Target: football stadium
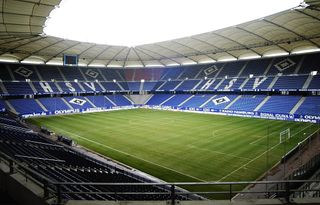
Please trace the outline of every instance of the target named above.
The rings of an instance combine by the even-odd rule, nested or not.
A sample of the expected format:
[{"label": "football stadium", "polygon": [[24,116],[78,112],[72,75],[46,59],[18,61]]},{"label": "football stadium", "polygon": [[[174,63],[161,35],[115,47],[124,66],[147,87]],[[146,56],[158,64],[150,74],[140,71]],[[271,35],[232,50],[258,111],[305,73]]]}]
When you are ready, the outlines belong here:
[{"label": "football stadium", "polygon": [[[0,204],[9,205],[31,204],[35,205],[130,204],[152,205],[235,204],[320,204],[320,0],[305,0],[289,6],[273,5],[269,13],[259,12],[258,17],[248,17],[260,7],[251,1],[248,13],[239,9],[240,1],[230,1],[227,7],[213,9],[200,0],[192,4],[188,1],[173,1],[161,4],[155,1],[117,1],[123,10],[124,22],[120,19],[117,9],[112,8],[110,1],[99,1],[106,3],[107,10],[95,0],[1,0],[0,29]],[[157,39],[155,34],[144,31],[147,36],[142,38],[147,41],[127,42],[127,36],[132,36],[141,28],[130,21],[133,16],[124,14],[139,2],[144,4],[134,13],[144,25],[150,24],[149,30],[158,33],[161,38]],[[209,27],[198,31],[183,31],[183,17],[191,25],[193,16],[222,24],[216,28]],[[106,23],[98,26],[107,28],[100,42],[89,26],[97,24],[96,20],[80,20],[81,16],[93,16],[107,12],[111,17],[99,17]],[[151,18],[158,13],[166,14],[171,23],[177,24],[176,18],[182,23],[175,36],[167,37],[166,32],[172,31],[168,23],[165,30],[162,24],[166,16],[158,21]],[[127,29],[126,34],[117,36],[120,41],[112,41],[112,33],[117,26]],[[237,23],[222,22],[225,17],[209,17],[219,10]],[[178,15],[174,6],[176,2],[182,12],[188,13],[186,18]],[[77,15],[76,11],[82,3],[88,12]],[[246,14],[248,18],[237,18],[238,13],[232,13],[233,9]],[[59,18],[66,22],[66,27],[54,21]],[[71,37],[74,34],[84,34],[84,38]],[[201,15],[189,13],[199,9]],[[156,10],[146,9],[149,4]],[[259,1],[261,8],[266,1]],[[72,26],[80,26],[79,32]]]}]

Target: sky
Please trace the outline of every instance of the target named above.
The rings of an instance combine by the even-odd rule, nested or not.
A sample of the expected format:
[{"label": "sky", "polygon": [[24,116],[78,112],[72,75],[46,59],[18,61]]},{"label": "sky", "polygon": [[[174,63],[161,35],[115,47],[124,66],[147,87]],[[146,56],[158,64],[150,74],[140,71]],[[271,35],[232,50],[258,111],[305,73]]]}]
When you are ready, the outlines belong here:
[{"label": "sky", "polygon": [[44,29],[45,34],[72,40],[103,44],[125,46],[135,46],[180,38],[211,31],[235,25],[256,19],[298,6],[302,0],[62,0],[59,7],[52,11]]}]

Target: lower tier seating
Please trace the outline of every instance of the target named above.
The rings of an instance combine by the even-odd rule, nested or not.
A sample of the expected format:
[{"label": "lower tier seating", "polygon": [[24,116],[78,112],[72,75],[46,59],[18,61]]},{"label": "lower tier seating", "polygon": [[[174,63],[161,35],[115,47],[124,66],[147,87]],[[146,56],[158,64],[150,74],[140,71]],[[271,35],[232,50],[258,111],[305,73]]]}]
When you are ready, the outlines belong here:
[{"label": "lower tier seating", "polygon": [[[320,115],[320,96],[298,96],[276,95],[269,96],[265,95],[247,95],[225,94],[154,94],[151,98],[146,101],[144,105],[151,106],[159,106],[191,108],[197,108],[221,110],[244,111],[252,112],[254,111],[270,113],[297,114],[302,115]],[[114,107],[122,107],[131,106],[135,103],[128,96],[117,94],[111,95],[62,97],[31,99],[13,99],[7,100],[6,104],[12,105],[6,108],[10,110],[13,107],[13,111],[21,115],[49,112],[54,113],[54,111],[69,110],[89,110],[99,108],[106,109],[110,109]]]},{"label": "lower tier seating", "polygon": [[[12,129],[0,126],[0,153],[7,155],[30,169],[35,171],[35,173],[30,173],[34,178],[39,179],[45,177],[53,182],[48,186],[54,186],[54,182],[67,182],[73,184],[61,185],[62,199],[67,200],[73,199],[76,200],[170,200],[170,187],[150,185],[117,185],[117,183],[138,183],[151,182],[151,180],[137,175],[119,167],[102,162],[78,152],[69,147],[58,144],[33,132],[22,130]],[[1,115],[2,123],[7,123],[11,125],[15,122],[17,126],[18,123],[4,115]],[[92,184],[90,185],[76,184],[85,182],[96,183],[114,183],[114,185],[105,186]],[[189,198],[179,196],[178,199],[185,200]],[[179,189],[175,191],[181,192]],[[91,194],[90,192],[96,192]]]}]

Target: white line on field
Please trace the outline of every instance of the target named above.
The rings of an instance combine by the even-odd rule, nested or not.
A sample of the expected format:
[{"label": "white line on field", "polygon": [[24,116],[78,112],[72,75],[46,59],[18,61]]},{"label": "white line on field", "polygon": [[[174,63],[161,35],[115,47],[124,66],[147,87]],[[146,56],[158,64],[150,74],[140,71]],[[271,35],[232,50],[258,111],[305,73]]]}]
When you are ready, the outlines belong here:
[{"label": "white line on field", "polygon": [[[249,144],[254,145],[261,140],[268,136],[269,135],[263,135],[265,136],[260,136],[260,138],[256,140],[254,140],[254,141],[249,143]],[[314,124],[311,124],[309,125],[303,129],[303,130],[307,128],[308,128]],[[298,133],[302,131],[301,129]],[[292,136],[294,136],[293,134]]]},{"label": "white line on field", "polygon": [[72,135],[82,139],[99,145],[115,151],[123,154],[128,155],[137,159],[147,162],[147,163],[155,165],[163,168],[174,172],[191,178],[195,179],[199,181],[205,182],[205,180],[198,178],[188,174],[183,173],[179,171],[172,169],[168,167],[163,166],[145,159],[143,159],[139,157],[133,155],[125,152],[106,145],[92,140],[86,138],[74,133],[69,132],[63,129],[55,127],[55,128],[67,133],[71,134]]},{"label": "white line on field", "polygon": [[187,145],[188,147],[196,149],[210,152],[224,155],[236,158],[248,160],[252,160],[249,158],[243,157],[231,154],[229,154],[222,152],[217,151],[204,148],[202,148],[192,145]]},{"label": "white line on field", "polygon": [[[273,149],[282,143],[280,143],[279,141],[279,143],[271,147],[269,150],[265,151],[256,157],[251,160],[240,167],[231,172],[218,180],[218,182],[221,181],[234,173],[245,167],[251,163],[252,162],[259,158],[269,151]],[[306,127],[293,135],[291,136],[294,136],[301,132],[302,131],[308,128],[308,126]],[[317,132],[320,128],[319,127],[316,131],[311,134],[311,135]]]}]

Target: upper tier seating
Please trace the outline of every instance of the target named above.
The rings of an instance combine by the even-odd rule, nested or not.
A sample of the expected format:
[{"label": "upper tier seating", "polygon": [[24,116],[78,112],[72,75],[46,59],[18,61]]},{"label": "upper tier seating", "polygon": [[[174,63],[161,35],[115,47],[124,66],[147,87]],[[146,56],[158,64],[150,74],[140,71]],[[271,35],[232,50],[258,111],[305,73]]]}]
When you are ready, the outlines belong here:
[{"label": "upper tier seating", "polygon": [[163,90],[168,91],[173,90],[183,81],[179,81],[175,80],[176,81],[166,81],[164,85],[163,84],[161,88],[158,88],[158,90]]},{"label": "upper tier seating", "polygon": [[308,89],[319,89],[320,81],[320,75],[317,75],[313,76],[313,77],[308,87]]},{"label": "upper tier seating", "polygon": [[313,54],[305,55],[305,59],[304,57],[303,62],[299,71],[299,73],[304,74],[308,74],[312,71],[318,71],[319,74],[320,70],[320,62],[319,53],[315,53]]},{"label": "upper tier seating", "polygon": [[271,60],[269,59],[258,59],[260,60],[256,60],[248,61],[248,62],[246,66],[242,72],[240,76],[244,77],[248,77],[251,74],[255,76],[262,76],[271,62]]},{"label": "upper tier seating", "polygon": [[117,83],[113,82],[101,82],[101,84],[106,90],[113,91],[120,91],[122,90]]},{"label": "upper tier seating", "polygon": [[59,90],[54,82],[46,82],[42,81],[38,81],[36,82],[32,82],[33,85],[35,89],[36,89],[38,94],[42,94],[55,93],[61,93],[60,90]]},{"label": "upper tier seating", "polygon": [[144,81],[142,90],[144,90],[149,91],[154,90],[155,87],[158,82],[145,82]]},{"label": "upper tier seating", "polygon": [[308,77],[309,76],[280,76],[273,87],[271,88],[276,89],[293,89],[302,88],[305,82]]},{"label": "upper tier seating", "polygon": [[228,76],[237,77],[239,73],[243,66],[245,66],[245,62],[244,61],[240,61],[238,62],[232,62],[225,64],[219,73],[217,77],[223,77]]},{"label": "upper tier seating", "polygon": [[[76,67],[66,67],[39,65],[11,64],[0,64],[2,71],[0,74],[0,95],[23,95],[65,93],[93,93],[98,92],[131,91],[156,90],[161,91],[185,91],[194,90],[211,91],[236,90],[240,89],[249,90],[269,90],[273,89],[280,90],[300,90],[305,89],[320,90],[319,75],[311,76],[310,71],[320,71],[318,64],[320,57],[320,53],[298,55],[241,61],[225,62],[220,62],[212,64],[198,65],[192,65],[177,67],[155,68],[118,69],[112,68]],[[25,79],[31,80],[30,85]]]},{"label": "upper tier seating", "polygon": [[289,74],[294,74],[296,73],[296,69],[299,68],[299,63],[301,59],[301,56],[289,56],[287,57],[282,57],[274,58],[272,65],[266,75],[277,75],[278,73]]},{"label": "upper tier seating", "polygon": [[78,67],[60,67],[60,71],[61,69],[62,74],[68,82],[69,81],[75,81],[73,80],[85,81],[85,80]]},{"label": "upper tier seating", "polygon": [[61,69],[56,66],[45,66],[39,65],[38,68],[38,70],[42,78],[42,80],[49,81],[51,81],[53,79],[57,81],[63,81],[65,80],[62,76],[59,70],[59,69]]},{"label": "upper tier seating", "polygon": [[16,95],[21,95],[34,94],[34,92],[30,86],[29,83],[25,82],[3,82],[3,84],[6,89],[8,93]]},{"label": "upper tier seating", "polygon": [[40,80],[38,75],[37,74],[36,67],[32,65],[25,65],[17,64],[13,64],[9,66],[11,67],[10,68],[14,79],[11,80],[20,80],[24,81],[25,79],[29,79],[35,81]]},{"label": "upper tier seating", "polygon": [[175,90],[178,91],[184,91],[193,90],[193,88],[201,81],[199,80],[186,80],[182,82]]}]

